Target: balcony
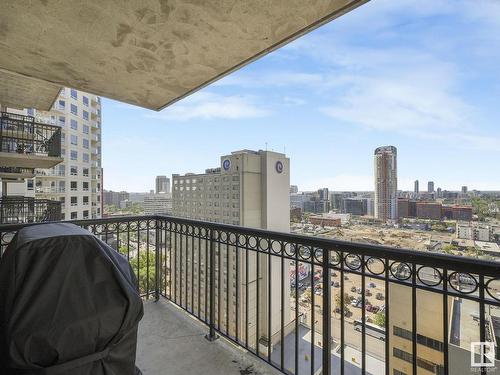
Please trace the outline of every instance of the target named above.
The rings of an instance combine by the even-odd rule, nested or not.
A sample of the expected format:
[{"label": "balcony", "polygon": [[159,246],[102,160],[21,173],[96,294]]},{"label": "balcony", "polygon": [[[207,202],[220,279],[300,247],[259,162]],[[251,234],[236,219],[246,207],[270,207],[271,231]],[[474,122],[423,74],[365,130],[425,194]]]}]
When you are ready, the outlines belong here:
[{"label": "balcony", "polygon": [[35,177],[35,173],[34,173],[32,168],[7,167],[0,167],[0,179],[9,180],[20,180],[28,178],[32,178]]},{"label": "balcony", "polygon": [[0,198],[0,224],[23,223],[32,223],[52,221],[56,221],[61,220],[61,203],[58,201],[39,199],[24,197],[11,196]]},{"label": "balcony", "polygon": [[[145,301],[145,316],[141,324],[138,345],[138,363],[146,374],[171,373],[248,373],[253,358],[258,358],[263,372],[279,371],[286,374],[442,374],[457,375],[470,373],[471,345],[476,342],[491,342],[495,349],[493,364],[499,368],[497,339],[499,335],[500,305],[500,263],[460,257],[346,242],[183,219],[159,215],[73,221],[98,236],[128,259],[137,276],[139,289]],[[2,240],[0,254],[21,225],[2,225],[0,230]],[[215,343],[204,339],[205,332],[210,340],[220,337]],[[486,371],[486,365],[476,371]]]},{"label": "balcony", "polygon": [[38,186],[35,188],[35,192],[41,194],[61,194],[66,192],[66,191],[65,187],[49,186]]},{"label": "balcony", "polygon": [[51,125],[36,123],[33,117],[14,114],[13,113],[1,112],[0,117],[0,165],[7,167],[32,168],[50,168],[58,164],[64,160],[61,157],[61,131],[59,127]]},{"label": "balcony", "polygon": [[60,177],[65,177],[65,175],[66,175],[64,170],[57,170],[48,169],[50,170],[40,169],[36,169],[35,172],[36,177],[41,178],[45,177],[49,178]]}]

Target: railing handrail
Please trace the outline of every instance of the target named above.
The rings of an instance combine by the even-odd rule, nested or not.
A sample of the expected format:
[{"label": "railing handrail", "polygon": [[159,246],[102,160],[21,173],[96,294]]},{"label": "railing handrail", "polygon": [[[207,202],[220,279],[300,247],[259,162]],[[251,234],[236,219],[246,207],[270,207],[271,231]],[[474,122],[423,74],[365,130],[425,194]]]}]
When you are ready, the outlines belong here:
[{"label": "railing handrail", "polygon": [[[265,237],[275,240],[292,243],[312,248],[319,248],[383,259],[388,258],[394,261],[416,263],[422,266],[441,268],[451,268],[457,271],[480,274],[497,277],[500,273],[500,262],[496,262],[447,254],[432,253],[403,248],[396,248],[388,246],[345,241],[341,240],[309,236],[291,233],[273,231],[264,229],[244,227],[226,224],[184,218],[160,214],[154,215],[143,215],[125,216],[95,219],[72,220],[67,222],[82,226],[88,226],[98,224],[107,224],[128,221],[134,221],[143,220],[147,221],[164,220],[214,230],[236,232],[243,235]],[[15,231],[29,225],[46,224],[45,223],[5,224],[0,225],[0,231]]]},{"label": "railing handrail", "polygon": [[[491,321],[490,307],[500,307],[499,280],[500,263],[468,258],[323,238],[216,223],[157,214],[68,221],[87,229],[127,258],[137,276],[137,285],[142,298],[163,297],[209,327],[208,339],[213,340],[219,335],[244,348],[284,373],[294,366],[297,374],[300,362],[311,367],[310,374],[317,373],[320,360],[323,373],[333,374],[331,360],[334,347],[339,347],[340,367],[335,373],[347,374],[348,355],[344,349],[352,344],[346,334],[346,330],[359,331],[362,339],[352,347],[361,353],[361,372],[367,372],[367,358],[373,354],[369,349],[368,335],[381,339],[385,350],[385,373],[389,373],[393,366],[390,352],[395,347],[392,335],[411,341],[412,353],[406,352],[404,361],[413,365],[414,373],[420,367],[451,375],[448,349],[454,345],[456,336],[451,329],[461,329],[462,324],[477,327],[479,341],[486,342],[491,335],[486,329]],[[429,297],[436,305],[435,311],[424,312],[437,322],[436,331],[429,336],[433,341],[428,344],[419,342],[419,335],[428,335],[422,330],[417,316],[421,303],[426,304]],[[479,324],[458,320],[453,310],[458,302],[473,306]],[[6,248],[17,230],[37,223],[0,225],[1,247]],[[299,334],[303,324],[310,335],[310,358],[299,359]],[[421,362],[417,349],[420,344],[444,354],[442,359]],[[285,353],[284,346],[290,333],[295,336],[295,351]],[[370,324],[375,317],[380,332],[374,336]],[[385,301],[375,311],[368,308],[375,300]],[[349,309],[353,301],[361,313],[353,314]],[[399,327],[399,319],[412,322],[410,326]],[[309,268],[305,277],[299,277],[300,267]],[[334,334],[332,330],[338,323],[341,328]],[[394,331],[397,326],[404,331],[402,335]],[[281,288],[281,292],[273,295],[274,288]],[[400,304],[408,305],[401,311]],[[423,266],[431,269],[421,272]],[[406,296],[402,301],[400,293]]]},{"label": "railing handrail", "polygon": [[0,112],[0,138],[1,142],[0,149],[2,152],[36,154],[52,157],[61,157],[61,129],[59,126],[37,122],[34,117],[7,112]]}]

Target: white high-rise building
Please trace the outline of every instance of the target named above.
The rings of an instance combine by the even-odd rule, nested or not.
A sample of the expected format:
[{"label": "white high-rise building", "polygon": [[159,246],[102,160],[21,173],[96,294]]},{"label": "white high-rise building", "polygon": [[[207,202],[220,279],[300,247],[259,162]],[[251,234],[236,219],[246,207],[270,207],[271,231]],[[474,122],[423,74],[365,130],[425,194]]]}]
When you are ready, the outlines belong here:
[{"label": "white high-rise building", "polygon": [[147,215],[164,214],[168,214],[168,215],[172,213],[172,202],[171,193],[160,193],[158,194],[150,194],[145,196],[143,205],[144,207],[144,213]]},{"label": "white high-rise building", "polygon": [[[290,232],[290,163],[285,154],[275,152],[242,150],[220,157],[220,167],[206,170],[204,174],[173,175],[172,182],[173,215],[189,218],[242,226]],[[240,255],[238,263],[236,249],[221,246],[219,252],[227,267],[228,277],[221,281],[226,285],[218,286],[216,290],[228,289],[229,302],[225,293],[219,297],[221,301],[217,306],[224,315],[229,305],[229,326],[225,328],[232,334],[236,333],[235,311],[239,311],[239,337],[245,337],[246,290],[248,290],[248,324],[252,327],[249,331],[248,341],[252,343],[256,341],[256,300],[259,295],[259,343],[269,344],[268,329],[268,290],[271,289],[271,301],[281,301],[281,293],[285,293],[287,301],[290,291],[290,283],[287,264],[284,276],[277,271],[281,269],[281,261],[279,257],[271,257],[271,266],[274,271],[270,280],[268,274],[269,263],[266,256],[256,258],[256,252],[249,252],[248,265],[248,275],[245,274],[245,257]],[[278,302],[271,306],[271,346],[279,339],[274,334],[279,331],[281,322]],[[286,303],[283,309],[286,325],[290,320],[290,306]],[[260,268],[260,286],[257,292],[256,264],[258,260]],[[235,274],[238,268],[240,277]]]},{"label": "white high-rise building", "polygon": [[393,146],[385,146],[383,147],[378,147],[374,153],[374,167],[375,189],[375,200],[374,209],[375,217],[384,221],[393,220],[397,220],[398,216],[397,199],[397,149]]},{"label": "white high-rise building", "polygon": [[165,176],[157,176],[155,182],[155,192],[156,194],[165,193],[170,193],[170,179]]},{"label": "white high-rise building", "polygon": [[37,122],[50,123],[61,127],[61,156],[65,161],[50,169],[36,169],[35,185],[35,197],[62,201],[62,220],[93,218],[100,218],[102,214],[102,193],[101,140],[101,102],[98,96],[73,89],[66,88],[62,89],[51,110],[47,112],[34,109],[25,109],[26,114],[34,116]]}]

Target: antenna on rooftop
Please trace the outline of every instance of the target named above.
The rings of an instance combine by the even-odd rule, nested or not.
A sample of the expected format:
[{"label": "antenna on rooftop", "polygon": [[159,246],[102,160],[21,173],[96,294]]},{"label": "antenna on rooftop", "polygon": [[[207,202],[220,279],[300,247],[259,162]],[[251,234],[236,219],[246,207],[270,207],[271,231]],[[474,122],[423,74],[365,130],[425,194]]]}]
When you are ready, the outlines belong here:
[{"label": "antenna on rooftop", "polygon": [[266,152],[268,148],[268,144],[266,141],[265,143],[265,148]]}]

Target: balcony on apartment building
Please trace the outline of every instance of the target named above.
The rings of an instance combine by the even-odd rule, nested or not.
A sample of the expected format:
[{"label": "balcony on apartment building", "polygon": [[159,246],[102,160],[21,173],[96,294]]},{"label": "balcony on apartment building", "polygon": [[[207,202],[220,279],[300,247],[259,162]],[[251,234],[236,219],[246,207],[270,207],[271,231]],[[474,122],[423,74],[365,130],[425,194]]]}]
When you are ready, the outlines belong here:
[{"label": "balcony on apartment building", "polygon": [[6,167],[27,169],[42,168],[50,168],[58,164],[63,160],[61,157],[61,129],[56,126],[38,123],[30,116],[26,116],[5,112],[0,112],[0,164],[3,168]]},{"label": "balcony on apartment building", "polygon": [[0,224],[6,224],[33,223],[40,222],[57,221],[61,220],[61,202],[52,200],[42,199],[36,199],[31,197],[15,196],[5,196],[0,198]]},{"label": "balcony on apartment building", "polygon": [[[157,215],[83,220],[72,222],[96,235],[128,259],[137,277],[137,285],[144,300],[145,314],[139,328],[137,364],[145,374],[256,373],[371,375],[392,374],[468,374],[471,345],[475,342],[493,342],[496,350],[493,365],[499,366],[497,341],[500,318],[500,264],[475,259],[324,239]],[[1,249],[5,249],[13,236],[24,225],[1,225],[0,229]]]}]

